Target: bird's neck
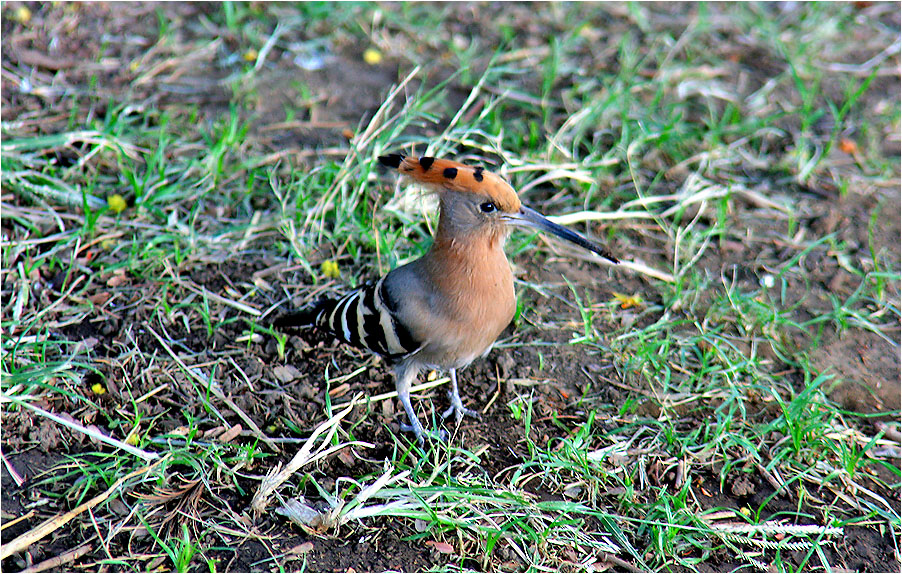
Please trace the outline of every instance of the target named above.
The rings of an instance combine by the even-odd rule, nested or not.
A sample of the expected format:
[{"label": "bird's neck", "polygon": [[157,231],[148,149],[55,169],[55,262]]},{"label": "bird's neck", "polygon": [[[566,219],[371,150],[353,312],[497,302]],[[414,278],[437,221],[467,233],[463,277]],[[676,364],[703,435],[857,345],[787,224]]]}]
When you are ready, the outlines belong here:
[{"label": "bird's neck", "polygon": [[494,265],[500,258],[506,260],[503,249],[505,240],[507,236],[507,230],[504,226],[492,227],[486,227],[465,232],[459,229],[450,229],[444,220],[440,220],[434,239],[430,254],[433,258],[444,260],[449,264],[455,262],[469,267],[478,266],[490,260]]},{"label": "bird's neck", "polygon": [[464,298],[456,303],[464,307],[473,303],[465,298],[482,295],[495,298],[497,292],[506,295],[512,291],[512,278],[510,266],[503,250],[506,231],[503,227],[465,235],[451,235],[443,232],[441,225],[436,234],[432,248],[424,257],[422,263],[436,286],[447,297],[455,299]]}]

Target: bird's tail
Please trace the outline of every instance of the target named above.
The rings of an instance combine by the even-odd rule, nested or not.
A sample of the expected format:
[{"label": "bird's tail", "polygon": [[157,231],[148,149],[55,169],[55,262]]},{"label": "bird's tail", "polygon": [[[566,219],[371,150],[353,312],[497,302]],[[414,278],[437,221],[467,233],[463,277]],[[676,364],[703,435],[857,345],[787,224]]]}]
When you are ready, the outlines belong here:
[{"label": "bird's tail", "polygon": [[322,299],[316,303],[305,308],[280,315],[273,320],[272,327],[281,330],[292,329],[296,329],[316,326],[324,309],[334,302],[328,299]]}]

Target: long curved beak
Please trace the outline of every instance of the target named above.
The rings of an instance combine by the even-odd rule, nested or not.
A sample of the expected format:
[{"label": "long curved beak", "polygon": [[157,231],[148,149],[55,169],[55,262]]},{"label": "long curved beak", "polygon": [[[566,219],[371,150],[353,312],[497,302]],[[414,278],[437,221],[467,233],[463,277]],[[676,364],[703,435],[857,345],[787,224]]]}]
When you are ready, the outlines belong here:
[{"label": "long curved beak", "polygon": [[598,254],[616,264],[620,261],[605,248],[587,239],[574,231],[552,222],[540,213],[522,204],[519,212],[514,214],[506,214],[505,218],[508,224],[512,225],[530,227],[553,234],[557,236]]}]

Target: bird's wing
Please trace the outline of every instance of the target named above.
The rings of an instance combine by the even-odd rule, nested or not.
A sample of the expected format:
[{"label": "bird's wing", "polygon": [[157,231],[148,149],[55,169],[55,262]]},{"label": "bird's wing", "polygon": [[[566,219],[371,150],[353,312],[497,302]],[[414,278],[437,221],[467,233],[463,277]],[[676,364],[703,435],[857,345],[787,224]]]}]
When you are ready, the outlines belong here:
[{"label": "bird's wing", "polygon": [[422,342],[417,340],[398,316],[398,310],[401,304],[397,294],[386,287],[387,275],[378,280],[370,282],[338,299],[327,301],[318,311],[315,321],[316,326],[333,334],[344,342],[394,360],[413,354],[421,348]]}]

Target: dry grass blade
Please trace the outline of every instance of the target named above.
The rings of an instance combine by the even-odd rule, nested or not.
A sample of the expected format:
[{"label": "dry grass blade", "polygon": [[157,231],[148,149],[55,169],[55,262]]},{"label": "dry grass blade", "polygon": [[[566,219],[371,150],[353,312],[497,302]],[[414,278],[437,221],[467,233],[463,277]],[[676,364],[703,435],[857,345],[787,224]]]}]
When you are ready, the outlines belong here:
[{"label": "dry grass blade", "polygon": [[23,515],[16,518],[12,520],[4,522],[0,527],[0,530],[6,529],[24,520],[28,520],[35,515],[35,510],[32,509]]},{"label": "dry grass blade", "polygon": [[156,338],[171,357],[193,378],[204,388],[208,388],[216,397],[228,405],[236,414],[240,418],[247,424],[256,437],[263,441],[275,451],[280,452],[279,447],[266,435],[262,431],[256,423],[236,404],[222,392],[218,385],[213,381],[209,381],[196,372],[195,368],[189,367],[171,348],[162,337],[153,329],[148,326],[148,331]]},{"label": "dry grass blade", "polygon": [[[603,257],[593,253],[587,253],[585,250],[573,248],[568,245],[561,245],[557,242],[560,246],[561,251],[565,253],[568,258],[572,258],[594,263],[604,266],[615,268],[627,269],[637,273],[643,275],[668,283],[675,283],[676,279],[673,274],[653,268],[646,264],[638,261],[632,261],[621,258],[618,264],[612,263]],[[540,239],[550,244],[552,240],[549,240],[546,236]]]},{"label": "dry grass blade", "polygon": [[[9,474],[16,484],[17,487],[21,487],[24,482],[24,480],[19,474],[3,453],[0,450],[0,460],[2,460],[4,466]],[[7,524],[4,524],[3,527],[7,527]]]},{"label": "dry grass blade", "polygon": [[353,409],[356,405],[364,401],[363,394],[356,396],[345,408],[320,425],[314,430],[309,438],[283,470],[280,464],[275,466],[263,480],[252,500],[251,507],[257,515],[262,514],[268,506],[270,497],[280,485],[290,478],[297,470],[306,465],[326,457],[335,452],[352,445],[373,448],[372,444],[356,441],[329,446],[338,429],[341,422]]},{"label": "dry grass blade", "polygon": [[654,219],[655,215],[645,211],[624,211],[620,210],[613,212],[588,211],[584,210],[564,215],[548,216],[548,219],[560,225],[571,225],[577,223],[592,221],[602,221],[632,219]]},{"label": "dry grass blade", "polygon": [[111,487],[101,494],[80,505],[73,510],[49,519],[35,528],[21,535],[10,542],[0,546],[0,560],[4,559],[15,553],[23,551],[36,542],[65,525],[86,510],[93,508],[107,500],[111,496],[127,481],[151,470],[168,458],[164,457],[152,464],[132,472],[116,481]]},{"label": "dry grass blade", "polygon": [[198,287],[188,282],[181,280],[177,280],[176,283],[181,286],[198,294],[234,308],[245,313],[256,317],[260,316],[262,312],[249,305],[219,295],[210,291],[202,286]]},{"label": "dry grass blade", "polygon": [[[450,378],[446,377],[442,377],[435,380],[412,386],[410,390],[411,395],[419,392],[428,390],[450,382]],[[397,397],[397,391],[390,391],[388,392],[373,396],[368,399],[371,402],[379,402],[385,400],[392,399]]]}]

